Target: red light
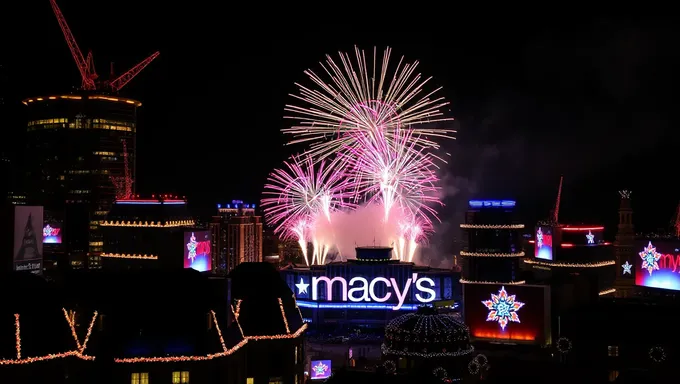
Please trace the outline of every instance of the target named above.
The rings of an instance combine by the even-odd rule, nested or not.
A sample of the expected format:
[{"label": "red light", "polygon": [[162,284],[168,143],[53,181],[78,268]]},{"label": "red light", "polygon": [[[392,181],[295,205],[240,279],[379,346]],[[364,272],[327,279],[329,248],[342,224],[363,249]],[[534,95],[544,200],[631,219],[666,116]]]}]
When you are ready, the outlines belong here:
[{"label": "red light", "polygon": [[535,336],[531,334],[527,333],[516,333],[518,332],[505,333],[498,331],[494,332],[490,331],[474,331],[472,336],[477,338],[494,339],[501,339],[521,341],[535,341]]},{"label": "red light", "polygon": [[528,242],[532,244],[536,243],[535,242],[534,240],[529,240]]},{"label": "red light", "polygon": [[561,246],[566,248],[571,247],[575,246],[574,245],[573,243],[562,243]]},{"label": "red light", "polygon": [[603,226],[600,226],[596,227],[563,227],[562,230],[567,231],[595,231],[604,230],[604,228]]}]

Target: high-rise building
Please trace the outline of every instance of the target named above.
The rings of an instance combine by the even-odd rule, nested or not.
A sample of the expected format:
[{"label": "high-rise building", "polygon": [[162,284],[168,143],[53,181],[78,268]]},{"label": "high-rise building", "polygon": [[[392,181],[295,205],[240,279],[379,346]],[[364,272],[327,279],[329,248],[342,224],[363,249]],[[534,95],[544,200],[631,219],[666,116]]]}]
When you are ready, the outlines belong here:
[{"label": "high-rise building", "polygon": [[246,262],[263,262],[263,224],[261,216],[257,216],[255,211],[256,205],[243,203],[239,200],[235,200],[228,204],[218,204],[218,215],[214,216],[210,225],[213,254],[212,267],[214,273],[228,273],[241,263]]},{"label": "high-rise building", "polygon": [[[136,144],[135,146],[137,108],[141,106],[139,101],[91,92],[81,92],[67,95],[52,95],[27,99],[22,102],[28,107],[27,146],[25,164],[30,202],[42,205],[51,217],[62,218],[68,204],[85,205],[87,216],[78,215],[79,220],[87,220],[87,236],[89,245],[85,251],[88,266],[96,267],[100,265],[99,255],[102,251],[102,238],[99,225],[109,212],[116,197],[132,193],[132,181],[135,177]],[[84,235],[64,232],[64,237]],[[76,223],[64,223],[69,227]],[[81,224],[74,227],[86,227]]]},{"label": "high-rise building", "polygon": [[631,191],[619,191],[620,197],[619,218],[618,228],[614,244],[615,249],[616,269],[616,277],[614,282],[615,296],[624,298],[633,296],[636,270],[630,263],[635,261],[635,235],[633,221],[633,212],[631,204]]},{"label": "high-rise building", "polygon": [[521,231],[526,226],[517,222],[515,211],[515,201],[509,200],[471,200],[466,215],[465,223],[460,225],[464,232],[463,247],[460,254],[463,260],[463,282],[491,282],[501,284],[521,284],[519,262],[525,256]]}]

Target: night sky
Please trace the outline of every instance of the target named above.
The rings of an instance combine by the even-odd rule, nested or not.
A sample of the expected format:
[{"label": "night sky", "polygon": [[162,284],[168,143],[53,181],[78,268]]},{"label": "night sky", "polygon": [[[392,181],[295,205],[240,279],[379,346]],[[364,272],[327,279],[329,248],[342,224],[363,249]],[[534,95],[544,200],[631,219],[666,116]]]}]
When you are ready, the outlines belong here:
[{"label": "night sky", "polygon": [[[268,172],[295,152],[278,130],[290,123],[283,120],[283,110],[296,81],[309,84],[302,70],[317,67],[324,54],[350,50],[356,44],[365,49],[393,47],[393,55],[421,61],[420,71],[444,87],[443,95],[451,102],[450,115],[457,120],[449,125],[459,130],[457,140],[444,144],[453,157],[443,171],[446,208],[441,209],[442,233],[463,219],[462,212],[469,197],[517,198],[529,224],[546,217],[554,202],[560,174],[565,176],[560,221],[615,224],[619,188],[633,189],[637,228],[650,229],[668,226],[680,198],[675,182],[678,134],[677,103],[678,66],[677,31],[668,21],[554,20],[543,21],[456,16],[449,20],[409,19],[360,14],[326,20],[320,10],[315,17],[270,10],[278,19],[261,16],[263,4],[211,11],[214,3],[184,2],[140,9],[138,1],[85,1],[63,0],[59,3],[83,51],[92,49],[100,76],[106,74],[111,60],[119,74],[159,49],[162,54],[123,90],[121,95],[141,100],[145,105],[139,110],[137,182],[138,193],[169,192],[187,196],[192,207],[202,209],[233,199],[258,200]],[[47,0],[16,2],[21,27],[14,29],[6,62],[10,76],[15,120],[21,117],[20,97],[65,91],[80,84],[79,74]]]}]

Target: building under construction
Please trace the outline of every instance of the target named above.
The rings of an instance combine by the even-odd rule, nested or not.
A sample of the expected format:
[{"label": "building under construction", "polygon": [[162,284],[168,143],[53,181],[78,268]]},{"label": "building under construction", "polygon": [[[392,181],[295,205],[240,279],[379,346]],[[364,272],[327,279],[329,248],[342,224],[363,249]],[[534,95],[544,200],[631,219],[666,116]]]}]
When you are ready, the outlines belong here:
[{"label": "building under construction", "polygon": [[98,224],[107,216],[115,199],[129,199],[134,191],[136,148],[136,114],[141,102],[118,96],[118,92],[145,67],[158,56],[157,52],[118,77],[113,76],[108,80],[101,80],[95,70],[91,52],[84,57],[55,0],[49,0],[81,76],[82,82],[79,90],[68,94],[48,94],[23,100],[28,109],[26,165],[28,190],[32,192],[29,198],[33,204],[43,205],[47,215],[53,223],[62,224],[64,260],[58,264],[79,268],[99,268],[103,243]]}]

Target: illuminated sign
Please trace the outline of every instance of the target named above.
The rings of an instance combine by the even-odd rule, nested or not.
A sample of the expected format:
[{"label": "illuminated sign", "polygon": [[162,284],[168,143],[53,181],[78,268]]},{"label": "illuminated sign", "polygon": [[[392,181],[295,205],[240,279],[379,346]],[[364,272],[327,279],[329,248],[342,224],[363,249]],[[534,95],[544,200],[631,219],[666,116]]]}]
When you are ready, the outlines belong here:
[{"label": "illuminated sign", "polygon": [[642,244],[639,244],[638,261],[635,263],[636,267],[635,275],[636,285],[654,288],[659,288],[675,290],[680,290],[680,252],[677,242],[651,241],[646,241]]},{"label": "illuminated sign", "polygon": [[317,361],[311,361],[311,375],[310,379],[315,380],[328,379],[331,375],[332,370],[331,369],[332,364],[330,360],[319,360]]},{"label": "illuminated sign", "polygon": [[566,226],[561,229],[561,247],[588,246],[608,245],[604,241],[603,236],[604,226]]},{"label": "illuminated sign", "polygon": [[185,247],[184,252],[184,268],[191,268],[201,272],[207,271],[211,269],[211,252],[210,231],[187,231],[184,236]]},{"label": "illuminated sign", "polygon": [[[336,300],[345,302],[349,300],[356,303],[361,302],[369,302],[384,303],[394,297],[398,302],[392,307],[392,311],[401,309],[413,284],[418,291],[414,296],[421,303],[428,303],[434,301],[436,296],[434,279],[424,277],[418,277],[418,273],[413,273],[411,278],[408,279],[402,288],[395,278],[376,277],[370,280],[363,277],[354,277],[348,281],[342,277],[329,278],[325,276],[319,277],[312,277],[311,283],[306,283],[304,278],[300,277],[300,282],[295,284],[298,290],[298,295],[307,293],[311,284],[311,299],[315,301],[319,299],[319,286],[321,282],[325,283],[326,292],[326,300],[331,301]],[[333,286],[336,282],[340,288],[340,298],[333,296]]]},{"label": "illuminated sign", "polygon": [[516,203],[514,200],[469,200],[469,206],[473,208],[510,208],[515,207]]},{"label": "illuminated sign", "polygon": [[535,249],[534,256],[537,258],[547,260],[553,260],[553,239],[552,228],[547,226],[537,227],[536,233],[535,244]]},{"label": "illuminated sign", "polygon": [[62,242],[61,229],[58,225],[54,224],[50,225],[51,224],[46,224],[43,229],[43,244],[61,244]]},{"label": "illuminated sign", "polygon": [[492,293],[491,295],[491,299],[482,301],[482,304],[489,310],[486,321],[497,321],[503,331],[509,322],[513,322],[520,323],[518,312],[525,304],[516,300],[516,295],[509,295],[503,285],[497,295]]}]

